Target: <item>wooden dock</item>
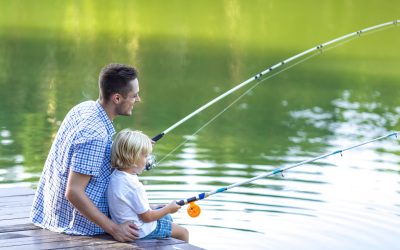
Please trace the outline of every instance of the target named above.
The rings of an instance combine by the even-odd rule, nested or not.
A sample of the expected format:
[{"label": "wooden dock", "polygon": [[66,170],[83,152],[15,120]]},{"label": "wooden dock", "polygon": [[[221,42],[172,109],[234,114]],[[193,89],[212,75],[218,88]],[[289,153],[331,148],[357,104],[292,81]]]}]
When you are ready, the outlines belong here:
[{"label": "wooden dock", "polygon": [[203,249],[173,238],[153,240],[138,240],[132,243],[122,243],[115,241],[110,235],[100,235],[95,237],[83,236],[74,236],[57,233],[37,227],[30,222],[29,216],[34,194],[34,190],[27,188],[5,188],[0,190],[0,250],[3,249],[157,249],[161,250],[174,249],[183,249],[192,250]]}]

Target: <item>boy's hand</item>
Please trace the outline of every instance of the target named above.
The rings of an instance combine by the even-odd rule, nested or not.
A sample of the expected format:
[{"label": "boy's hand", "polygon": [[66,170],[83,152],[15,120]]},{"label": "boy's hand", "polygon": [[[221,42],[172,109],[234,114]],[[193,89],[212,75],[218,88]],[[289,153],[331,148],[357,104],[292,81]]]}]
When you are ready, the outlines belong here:
[{"label": "boy's hand", "polygon": [[172,213],[170,214],[177,212],[181,207],[181,206],[177,204],[175,200],[173,201],[167,205],[166,206],[168,209],[169,213]]}]

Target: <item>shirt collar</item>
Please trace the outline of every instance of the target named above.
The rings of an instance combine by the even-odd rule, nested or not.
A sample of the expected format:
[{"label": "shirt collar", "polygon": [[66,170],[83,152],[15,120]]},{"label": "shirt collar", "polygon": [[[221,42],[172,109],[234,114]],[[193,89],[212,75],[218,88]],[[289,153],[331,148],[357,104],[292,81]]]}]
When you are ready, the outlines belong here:
[{"label": "shirt collar", "polygon": [[137,174],[131,174],[124,171],[123,171],[116,169],[114,170],[115,174],[122,175],[124,175],[131,179],[131,180],[135,182],[139,182],[139,179]]},{"label": "shirt collar", "polygon": [[96,106],[99,112],[101,119],[104,123],[106,127],[106,129],[109,135],[112,136],[115,132],[115,130],[111,120],[109,118],[103,107],[100,104],[98,100],[96,102]]}]

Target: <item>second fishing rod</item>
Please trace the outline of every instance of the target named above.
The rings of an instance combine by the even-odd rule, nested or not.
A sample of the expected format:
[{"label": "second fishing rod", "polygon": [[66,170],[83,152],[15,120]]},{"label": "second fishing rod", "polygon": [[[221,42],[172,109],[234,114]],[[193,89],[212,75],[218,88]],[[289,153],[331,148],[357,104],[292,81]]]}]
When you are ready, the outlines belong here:
[{"label": "second fishing rod", "polygon": [[187,213],[192,217],[196,217],[200,215],[201,211],[200,206],[199,206],[193,202],[197,201],[202,200],[210,196],[227,191],[233,188],[246,184],[248,184],[256,180],[272,176],[280,173],[283,177],[283,172],[309,163],[315,162],[322,159],[335,155],[340,154],[342,155],[345,151],[349,151],[362,146],[381,140],[389,138],[398,138],[399,132],[400,131],[396,131],[383,136],[378,137],[370,140],[344,148],[336,150],[330,153],[323,154],[310,159],[305,160],[298,163],[294,164],[284,167],[278,167],[273,170],[245,180],[231,184],[231,185],[219,188],[209,192],[204,192],[192,197],[183,200],[177,201],[177,204],[181,206],[188,204]]}]

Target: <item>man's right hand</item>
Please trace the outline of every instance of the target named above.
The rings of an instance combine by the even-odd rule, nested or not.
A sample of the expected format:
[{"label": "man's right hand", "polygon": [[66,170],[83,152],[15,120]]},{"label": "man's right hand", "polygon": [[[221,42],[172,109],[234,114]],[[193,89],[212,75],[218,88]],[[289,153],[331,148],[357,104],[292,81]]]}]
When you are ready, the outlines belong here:
[{"label": "man's right hand", "polygon": [[132,222],[129,221],[122,224],[117,225],[117,226],[114,231],[111,235],[112,235],[114,239],[120,242],[131,242],[135,240],[139,239],[139,231],[137,226]]}]

